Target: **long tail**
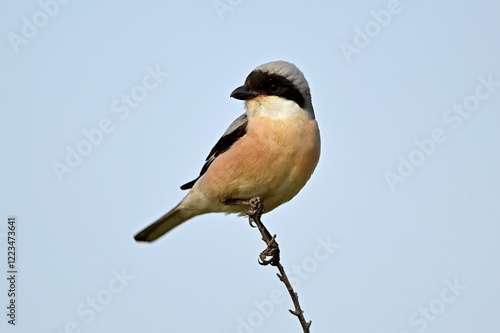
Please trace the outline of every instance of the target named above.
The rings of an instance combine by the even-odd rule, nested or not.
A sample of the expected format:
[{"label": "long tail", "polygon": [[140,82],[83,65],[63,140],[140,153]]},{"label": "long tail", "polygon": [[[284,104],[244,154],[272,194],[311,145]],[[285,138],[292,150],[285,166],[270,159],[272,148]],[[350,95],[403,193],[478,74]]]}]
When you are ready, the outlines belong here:
[{"label": "long tail", "polygon": [[157,239],[166,233],[182,223],[196,215],[197,214],[192,214],[186,213],[186,210],[182,209],[179,205],[163,216],[155,222],[138,233],[134,237],[136,241],[151,242]]}]

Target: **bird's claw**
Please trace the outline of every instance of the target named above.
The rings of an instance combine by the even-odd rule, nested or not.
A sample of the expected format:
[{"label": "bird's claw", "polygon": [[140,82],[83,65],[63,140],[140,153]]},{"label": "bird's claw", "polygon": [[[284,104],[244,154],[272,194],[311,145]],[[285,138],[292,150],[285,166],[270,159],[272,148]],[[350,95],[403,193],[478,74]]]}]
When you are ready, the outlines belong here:
[{"label": "bird's claw", "polygon": [[224,205],[247,205],[250,207],[244,211],[249,217],[249,223],[251,227],[257,227],[257,224],[255,220],[255,217],[259,218],[264,212],[264,207],[262,201],[260,197],[254,197],[250,199],[237,199],[229,198],[220,202]]},{"label": "bird's claw", "polygon": [[259,258],[259,264],[266,266],[267,265],[277,266],[280,260],[280,251],[277,242],[275,241],[276,235],[274,235],[271,240],[268,244],[268,246],[265,250],[260,253]]},{"label": "bird's claw", "polygon": [[245,211],[247,215],[252,216],[254,216],[258,214],[259,216],[263,214],[264,212],[264,207],[262,201],[260,197],[254,197],[252,198],[247,200],[246,202],[249,206],[249,208]]}]

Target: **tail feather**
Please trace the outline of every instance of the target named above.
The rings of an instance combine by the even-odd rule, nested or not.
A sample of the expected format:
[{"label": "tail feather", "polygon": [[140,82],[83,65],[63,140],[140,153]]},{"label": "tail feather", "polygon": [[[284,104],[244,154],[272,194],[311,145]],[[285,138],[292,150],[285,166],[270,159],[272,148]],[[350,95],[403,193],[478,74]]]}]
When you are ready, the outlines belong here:
[{"label": "tail feather", "polygon": [[194,216],[184,213],[186,212],[177,206],[169,212],[134,236],[136,241],[151,242],[157,239],[180,224]]}]

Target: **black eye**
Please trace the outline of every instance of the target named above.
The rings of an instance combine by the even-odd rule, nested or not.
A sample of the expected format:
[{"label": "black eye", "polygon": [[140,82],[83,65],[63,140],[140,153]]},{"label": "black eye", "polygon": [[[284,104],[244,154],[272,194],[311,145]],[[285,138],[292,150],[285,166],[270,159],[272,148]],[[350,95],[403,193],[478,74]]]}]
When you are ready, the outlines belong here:
[{"label": "black eye", "polygon": [[268,91],[272,93],[276,93],[280,89],[280,85],[277,83],[270,83],[268,87]]}]

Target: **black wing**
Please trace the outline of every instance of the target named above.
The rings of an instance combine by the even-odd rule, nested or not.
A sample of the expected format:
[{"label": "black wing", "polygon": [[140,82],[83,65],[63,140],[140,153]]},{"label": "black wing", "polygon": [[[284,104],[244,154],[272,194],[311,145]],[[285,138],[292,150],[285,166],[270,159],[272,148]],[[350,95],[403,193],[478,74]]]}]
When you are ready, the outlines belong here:
[{"label": "black wing", "polygon": [[213,161],[221,154],[227,150],[241,137],[246,134],[247,130],[248,119],[246,114],[243,114],[234,121],[228,128],[212,149],[207,157],[199,175],[197,178],[179,187],[183,190],[190,189],[202,175],[206,172]]}]

